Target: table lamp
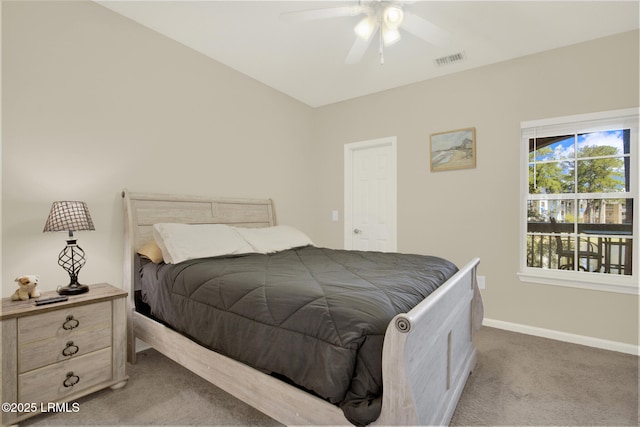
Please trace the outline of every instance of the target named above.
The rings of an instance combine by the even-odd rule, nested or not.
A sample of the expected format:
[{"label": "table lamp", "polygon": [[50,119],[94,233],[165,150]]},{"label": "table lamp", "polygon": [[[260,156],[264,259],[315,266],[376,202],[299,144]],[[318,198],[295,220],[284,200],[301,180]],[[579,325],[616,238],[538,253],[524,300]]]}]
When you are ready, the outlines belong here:
[{"label": "table lamp", "polygon": [[58,264],[70,274],[70,282],[68,286],[58,288],[57,292],[62,295],[74,295],[83,293],[89,290],[89,286],[78,283],[78,275],[80,270],[85,263],[85,252],[75,243],[77,242],[73,235],[73,231],[78,231],[95,230],[87,205],[83,202],[79,201],[58,201],[53,203],[43,231],[43,232],[68,231],[67,245],[60,253],[58,259]]}]

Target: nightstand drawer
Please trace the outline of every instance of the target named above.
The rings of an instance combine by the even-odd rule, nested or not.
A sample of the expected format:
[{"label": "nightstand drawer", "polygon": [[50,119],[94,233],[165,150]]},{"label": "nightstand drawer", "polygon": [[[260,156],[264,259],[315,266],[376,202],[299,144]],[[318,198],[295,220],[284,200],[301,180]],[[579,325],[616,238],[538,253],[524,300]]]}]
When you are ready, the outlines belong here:
[{"label": "nightstand drawer", "polygon": [[70,338],[76,334],[89,332],[92,333],[100,330],[104,328],[109,328],[111,324],[111,303],[107,301],[98,303],[74,307],[63,308],[53,311],[20,318],[18,321],[18,341],[19,347],[27,343],[44,340],[55,337],[62,339]]},{"label": "nightstand drawer", "polygon": [[[37,404],[61,403],[74,400],[108,387],[119,388],[125,385],[128,378],[126,374],[126,291],[105,283],[91,285],[89,292],[69,296],[67,301],[46,305],[36,306],[32,300],[14,301],[10,298],[3,298],[0,313],[0,328],[2,333],[0,373],[0,391],[4,402],[17,402]],[[14,425],[40,412],[6,412],[0,413],[0,425]],[[41,298],[57,296],[56,291],[44,291]]]},{"label": "nightstand drawer", "polygon": [[42,340],[29,342],[19,345],[18,352],[18,372],[22,373],[54,363],[61,361],[73,359],[100,349],[110,347],[112,342],[112,332],[110,323],[106,323],[96,330],[93,328],[85,328],[81,329],[76,332],[72,332],[66,336],[56,336]]},{"label": "nightstand drawer", "polygon": [[34,403],[60,401],[67,396],[112,379],[112,367],[111,363],[112,355],[111,347],[81,356],[71,360],[54,364],[19,375],[19,392],[18,401]]}]

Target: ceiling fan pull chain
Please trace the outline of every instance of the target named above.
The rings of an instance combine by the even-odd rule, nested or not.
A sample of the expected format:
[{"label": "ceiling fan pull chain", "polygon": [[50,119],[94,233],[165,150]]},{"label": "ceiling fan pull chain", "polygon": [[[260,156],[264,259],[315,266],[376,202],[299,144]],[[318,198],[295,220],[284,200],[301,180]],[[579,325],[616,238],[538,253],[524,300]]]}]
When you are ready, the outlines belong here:
[{"label": "ceiling fan pull chain", "polygon": [[381,30],[379,33],[379,46],[380,64],[383,65],[384,65],[384,46],[382,32]]}]

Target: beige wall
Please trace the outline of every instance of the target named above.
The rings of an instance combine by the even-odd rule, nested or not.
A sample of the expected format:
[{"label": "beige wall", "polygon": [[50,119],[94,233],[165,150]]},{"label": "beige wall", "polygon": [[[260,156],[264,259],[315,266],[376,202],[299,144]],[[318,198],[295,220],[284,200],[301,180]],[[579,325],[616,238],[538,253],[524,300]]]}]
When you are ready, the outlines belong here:
[{"label": "beige wall", "polygon": [[[343,144],[388,136],[398,136],[398,247],[399,251],[442,255],[461,265],[474,256],[481,257],[480,275],[486,275],[487,287],[484,293],[487,318],[627,343],[638,343],[638,296],[547,286],[521,282],[517,279],[519,243],[519,161],[520,121],[638,106],[638,32],[633,32],[427,81],[317,109],[314,113],[314,129],[319,201],[321,245],[342,245],[342,223],[330,222],[330,209],[343,207],[342,154]],[[429,169],[429,135],[433,133],[475,126],[477,135],[477,165],[476,169],[431,173]]]},{"label": "beige wall", "polygon": [[[522,283],[516,278],[518,245],[519,122],[525,120],[638,106],[638,32],[626,34],[420,83],[315,110],[97,5],[77,2],[56,3],[4,2],[2,11],[3,61],[2,196],[2,296],[13,293],[15,275],[40,273],[44,289],[52,289],[69,280],[55,260],[65,241],[61,233],[41,233],[52,200],[78,199],[88,201],[97,231],[76,234],[89,259],[80,276],[81,282],[121,282],[123,220],[119,193],[124,186],[132,190],[274,198],[279,222],[295,225],[308,232],[318,245],[342,247],[342,221],[331,222],[331,209],[343,210],[343,146],[347,143],[393,135],[398,137],[399,186],[398,190],[399,250],[409,252],[438,254],[461,264],[473,256],[482,257],[481,274],[487,275],[486,317],[627,343],[637,343],[638,297]],[[478,167],[472,170],[432,173],[428,170],[428,138],[430,133],[475,125],[478,143]]]},{"label": "beige wall", "polygon": [[173,192],[240,197],[272,197],[275,201],[279,221],[312,230],[308,204],[301,202],[308,198],[312,109],[284,95],[94,3],[72,2],[3,2],[3,40],[3,188],[3,245],[2,296],[10,295],[16,287],[13,279],[20,274],[40,274],[44,290],[67,284],[69,277],[57,264],[57,255],[65,244],[65,233],[41,233],[53,200],[83,200],[88,203],[97,231],[75,233],[87,255],[87,263],[80,274],[81,283],[107,281],[118,285],[122,281],[123,221],[120,192],[125,187],[133,191]]}]

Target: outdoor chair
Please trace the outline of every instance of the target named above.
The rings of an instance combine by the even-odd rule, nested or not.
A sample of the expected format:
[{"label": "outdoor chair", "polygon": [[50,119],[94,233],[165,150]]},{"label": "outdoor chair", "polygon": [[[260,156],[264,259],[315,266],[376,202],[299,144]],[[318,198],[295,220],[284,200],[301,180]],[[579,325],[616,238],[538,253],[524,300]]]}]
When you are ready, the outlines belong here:
[{"label": "outdoor chair", "polygon": [[[601,271],[603,259],[603,255],[598,249],[598,245],[583,239],[577,238],[579,244],[577,253],[579,270],[597,272]],[[571,270],[575,270],[575,256],[576,254],[574,245],[568,237],[562,237],[557,221],[551,217],[552,231],[555,235],[557,245],[558,265],[558,269]],[[586,268],[581,261],[586,259]],[[596,268],[591,269],[592,265]]]}]

